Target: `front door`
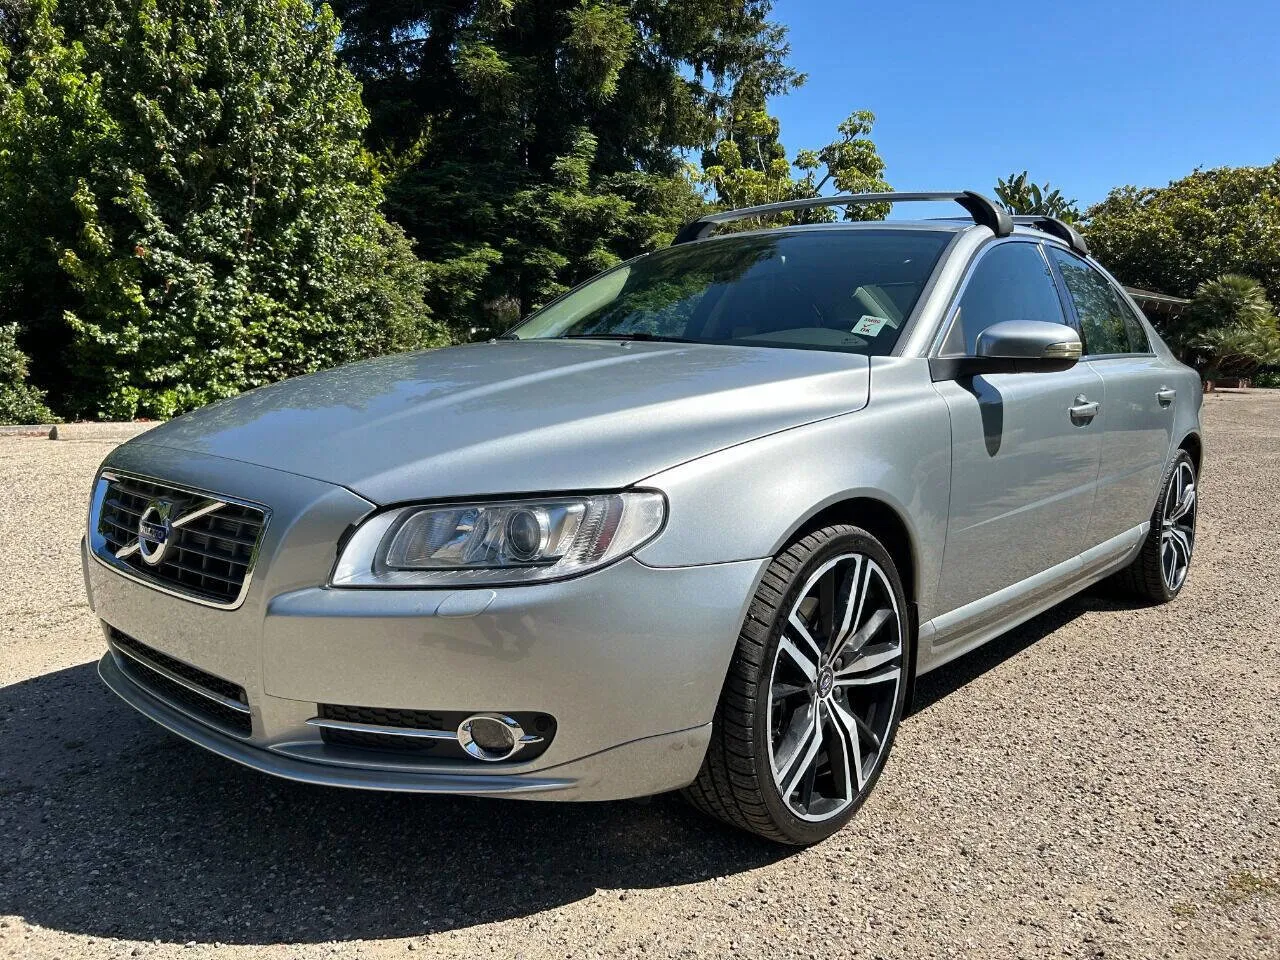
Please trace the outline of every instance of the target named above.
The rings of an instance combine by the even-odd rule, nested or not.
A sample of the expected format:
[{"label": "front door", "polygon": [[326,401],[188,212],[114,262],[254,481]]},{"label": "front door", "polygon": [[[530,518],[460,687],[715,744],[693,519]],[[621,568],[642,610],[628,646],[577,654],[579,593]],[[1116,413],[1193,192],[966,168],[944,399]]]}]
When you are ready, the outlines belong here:
[{"label": "front door", "polygon": [[1126,300],[1106,277],[1082,259],[1055,247],[1049,253],[1063,280],[1082,333],[1087,363],[1103,380],[1103,402],[1098,422],[1103,429],[1102,461],[1097,494],[1089,532],[1089,547],[1128,531],[1151,517],[1172,441],[1175,405],[1189,398],[1178,398],[1169,380],[1169,368],[1151,349],[1147,332]]},{"label": "front door", "polygon": [[[952,433],[952,478],[948,530],[942,569],[938,611],[945,613],[1076,557],[1084,548],[1100,462],[1102,432],[1098,423],[1103,386],[1100,376],[1087,364],[1077,364],[1067,370],[973,376],[934,384],[949,407]],[[974,355],[977,335],[989,325],[1010,319],[1067,323],[1052,274],[1037,243],[1013,240],[990,246],[972,270],[940,352],[944,356]]]}]

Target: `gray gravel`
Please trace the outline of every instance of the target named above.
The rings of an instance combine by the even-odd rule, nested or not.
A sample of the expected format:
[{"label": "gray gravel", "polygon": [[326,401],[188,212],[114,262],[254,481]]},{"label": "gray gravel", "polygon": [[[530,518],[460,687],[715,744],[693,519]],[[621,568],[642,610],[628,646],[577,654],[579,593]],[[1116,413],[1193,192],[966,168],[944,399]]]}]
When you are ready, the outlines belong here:
[{"label": "gray gravel", "polygon": [[1275,719],[1280,692],[1280,393],[1258,391],[1206,400],[1208,455],[1197,556],[1185,595],[1173,605],[1142,610],[1089,594],[1069,602],[927,680],[876,792],[849,829],[805,852],[779,850],[705,821],[670,796],[643,803],[568,805],[370,795],[275,782],[199,751],[142,720],[102,689],[92,669],[103,643],[83,598],[77,547],[92,470],[113,444],[87,428],[66,441],[0,437],[0,790],[0,957],[356,956],[543,957],[1280,957],[1280,740]]}]

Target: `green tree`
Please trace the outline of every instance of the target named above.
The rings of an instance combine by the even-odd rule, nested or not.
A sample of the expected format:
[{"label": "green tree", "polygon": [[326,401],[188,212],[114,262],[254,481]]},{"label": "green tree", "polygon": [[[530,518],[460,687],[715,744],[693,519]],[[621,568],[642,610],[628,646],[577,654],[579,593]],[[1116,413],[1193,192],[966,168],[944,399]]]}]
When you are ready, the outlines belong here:
[{"label": "green tree", "polygon": [[302,0],[33,0],[19,55],[0,51],[0,302],[0,322],[19,322],[36,382],[47,388],[56,407],[69,415],[165,417],[260,384],[364,356],[443,340],[422,304],[425,273],[403,233],[379,213],[383,182],[361,139],[367,120],[356,80],[337,61],[338,23],[328,8]]},{"label": "green tree", "polygon": [[1053,217],[1073,224],[1081,218],[1074,199],[1068,200],[1047,182],[1042,186],[1030,181],[1026,170],[1020,173],[1011,174],[1006,178],[999,179],[995,188],[997,198],[1011,214]]},{"label": "green tree", "polygon": [[739,105],[783,93],[803,79],[787,65],[786,31],[768,19],[772,0],[458,0],[445,4],[335,0],[344,25],[341,55],[361,81],[373,119],[367,140],[389,169],[389,212],[414,237],[432,278],[443,283],[428,290],[428,301],[459,335],[500,324],[613,262],[665,244],[682,222],[700,213],[702,201],[687,173],[685,155],[708,147]]},{"label": "green tree", "polygon": [[1162,188],[1121,187],[1111,191],[1106,199],[1087,210],[1086,240],[1100,259],[1122,282],[1176,296],[1191,297],[1199,285],[1227,273],[1245,273],[1258,279],[1273,302],[1280,302],[1280,160],[1266,166],[1199,170]]},{"label": "green tree", "polygon": [[[856,111],[837,127],[837,138],[819,150],[800,150],[790,162],[779,139],[780,123],[761,107],[735,117],[724,138],[703,155],[703,168],[696,178],[711,187],[718,202],[725,207],[742,207],[786,200],[819,197],[829,185],[838,193],[885,192],[892,189],[883,177],[885,165],[870,135],[876,116],[870,111]],[[882,220],[889,211],[888,203],[846,207],[845,220]],[[832,211],[821,209],[802,213],[805,220],[828,220],[836,216]]]},{"label": "green tree", "polygon": [[38,424],[51,422],[57,419],[45,404],[43,392],[27,383],[27,358],[18,347],[16,340],[17,328],[14,324],[0,325],[0,424]]}]

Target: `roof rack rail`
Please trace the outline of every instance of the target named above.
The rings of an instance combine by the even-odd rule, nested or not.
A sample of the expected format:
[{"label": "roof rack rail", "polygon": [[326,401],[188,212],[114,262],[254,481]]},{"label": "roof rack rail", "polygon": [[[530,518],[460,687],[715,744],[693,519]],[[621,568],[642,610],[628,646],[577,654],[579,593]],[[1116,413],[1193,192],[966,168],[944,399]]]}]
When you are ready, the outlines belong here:
[{"label": "roof rack rail", "polygon": [[1058,218],[1036,215],[1017,215],[1012,218],[1015,224],[1031,226],[1051,235],[1067,243],[1072,250],[1083,256],[1089,256],[1088,245],[1080,233],[1070,224]]},{"label": "roof rack rail", "polygon": [[824,207],[920,201],[956,201],[972,216],[975,223],[989,227],[998,236],[1007,236],[1013,231],[1013,220],[1006,210],[984,195],[970,191],[929,193],[890,192],[855,194],[785,201],[709,214],[681,227],[672,242],[672,246],[710,237],[715,225],[774,213]]}]

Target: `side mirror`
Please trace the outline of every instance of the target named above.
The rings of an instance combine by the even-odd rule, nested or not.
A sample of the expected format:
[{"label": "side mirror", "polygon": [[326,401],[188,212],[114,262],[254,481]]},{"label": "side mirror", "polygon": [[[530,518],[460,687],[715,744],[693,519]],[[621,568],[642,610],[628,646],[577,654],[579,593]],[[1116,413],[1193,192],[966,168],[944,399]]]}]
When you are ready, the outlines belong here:
[{"label": "side mirror", "polygon": [[977,337],[974,356],[935,358],[929,361],[931,377],[935,382],[998,373],[1044,372],[1069,369],[1082,356],[1082,345],[1078,332],[1064,324],[1036,321],[1005,321],[988,326]]},{"label": "side mirror", "polygon": [[1045,361],[1049,368],[1060,368],[1064,362],[1069,365],[1081,357],[1082,345],[1079,335],[1074,329],[1063,324],[1037,321],[1005,321],[990,326],[979,334],[976,343],[976,356],[983,359],[1030,362]]}]

